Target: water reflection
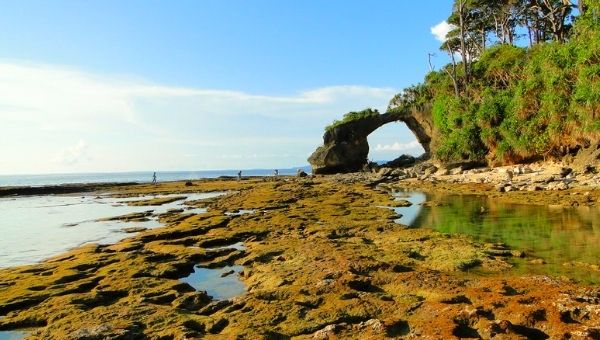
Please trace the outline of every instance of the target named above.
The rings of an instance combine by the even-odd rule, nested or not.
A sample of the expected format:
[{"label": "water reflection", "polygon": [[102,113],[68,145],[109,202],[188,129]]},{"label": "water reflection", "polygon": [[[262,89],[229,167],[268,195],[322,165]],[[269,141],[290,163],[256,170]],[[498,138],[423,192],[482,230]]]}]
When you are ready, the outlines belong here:
[{"label": "water reflection", "polygon": [[[515,249],[524,250],[528,255],[542,258],[547,263],[543,265],[530,263],[531,258],[516,262],[516,271],[520,273],[537,274],[564,275],[584,282],[593,283],[600,282],[600,270],[591,266],[600,264],[600,209],[587,207],[567,208],[558,208],[536,205],[507,203],[481,196],[471,195],[428,195],[427,200],[435,203],[422,205],[415,204],[407,208],[396,208],[397,212],[404,215],[399,222],[413,228],[430,227],[441,232],[466,234],[481,242],[502,242]],[[423,200],[424,193],[412,192],[405,194],[412,203]]]},{"label": "water reflection", "polygon": [[204,290],[216,300],[222,300],[227,299],[244,294],[245,290],[245,286],[239,279],[238,274],[243,271],[243,267],[238,265],[233,266],[226,266],[222,268],[214,269],[205,268],[197,266],[194,268],[194,272],[185,278],[180,280],[189,284],[197,290]]},{"label": "water reflection", "polygon": [[0,331],[0,340],[20,340],[24,338],[25,338],[26,334],[25,332],[17,331]]},{"label": "water reflection", "polygon": [[408,207],[404,207],[400,210],[394,209],[402,215],[402,216],[395,221],[401,224],[407,225],[411,225],[418,217],[421,211],[421,204],[427,200],[427,196],[423,193],[419,192],[396,192],[393,194],[396,199],[401,199],[406,200],[412,203],[412,205]]}]

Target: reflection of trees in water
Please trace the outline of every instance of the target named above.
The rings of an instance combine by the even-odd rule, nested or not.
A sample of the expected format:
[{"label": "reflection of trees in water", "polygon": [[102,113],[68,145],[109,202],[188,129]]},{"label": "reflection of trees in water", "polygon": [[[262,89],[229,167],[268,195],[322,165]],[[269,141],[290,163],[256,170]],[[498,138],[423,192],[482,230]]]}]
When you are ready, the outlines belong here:
[{"label": "reflection of trees in water", "polygon": [[[561,266],[564,262],[575,261],[597,264],[600,258],[600,222],[600,209],[587,207],[569,208],[552,208],[547,206],[507,203],[485,197],[472,195],[452,195],[430,194],[427,200],[435,203],[423,207],[411,227],[431,227],[441,232],[466,234],[484,242],[502,242],[516,249],[526,250],[544,258],[550,265]],[[556,267],[548,269],[559,272],[564,270]]]}]

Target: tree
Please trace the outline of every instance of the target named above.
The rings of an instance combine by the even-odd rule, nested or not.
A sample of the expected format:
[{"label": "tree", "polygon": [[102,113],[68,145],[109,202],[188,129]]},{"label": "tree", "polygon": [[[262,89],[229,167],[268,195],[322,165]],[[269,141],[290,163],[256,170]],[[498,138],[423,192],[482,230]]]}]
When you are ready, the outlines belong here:
[{"label": "tree", "polygon": [[473,60],[478,56],[483,53],[487,45],[487,38],[493,27],[489,18],[486,5],[490,1],[480,0],[455,0],[452,13],[447,21],[455,27],[448,35],[448,40],[455,39],[455,41],[451,41],[442,49],[450,51],[452,59],[457,51],[461,56],[464,78],[465,87],[470,83],[470,66]]},{"label": "tree", "polygon": [[571,26],[567,21],[571,13],[574,6],[569,0],[530,0],[529,7],[536,16],[537,26],[536,24],[537,34],[537,42],[546,41],[550,38],[559,42],[565,42],[568,36]]},{"label": "tree", "polygon": [[466,26],[466,9],[467,0],[457,0],[455,3],[455,13],[458,17],[458,21],[460,34],[460,50],[464,71],[465,84],[469,84],[469,77],[468,58],[469,56],[467,51],[466,34],[467,29]]},{"label": "tree", "polygon": [[453,83],[454,91],[457,98],[460,97],[460,93],[457,76],[457,71],[456,52],[457,54],[460,43],[458,38],[450,36],[450,32],[446,40],[439,49],[446,51],[449,55],[451,59],[451,67],[452,71],[448,70],[448,67],[442,68],[448,75],[451,79]]}]

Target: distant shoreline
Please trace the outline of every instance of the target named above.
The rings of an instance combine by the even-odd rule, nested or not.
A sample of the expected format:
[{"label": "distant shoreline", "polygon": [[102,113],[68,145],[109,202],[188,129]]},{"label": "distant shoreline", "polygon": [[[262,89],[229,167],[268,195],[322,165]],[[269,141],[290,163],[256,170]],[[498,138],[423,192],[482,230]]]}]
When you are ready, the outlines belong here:
[{"label": "distant shoreline", "polygon": [[[154,171],[136,171],[133,172],[80,173],[58,174],[12,175],[0,175],[0,188],[7,187],[25,187],[60,186],[68,184],[78,185],[85,184],[126,183],[151,183]],[[198,180],[208,178],[218,178],[222,176],[226,176],[237,177],[239,169],[231,169],[227,170],[178,171],[156,171],[157,178],[159,182],[163,182],[193,180]],[[270,176],[274,174],[274,169],[241,169],[243,176]],[[279,175],[295,175],[298,169],[302,169],[306,172],[310,172],[310,166],[302,166],[304,167],[284,168],[278,168]]]},{"label": "distant shoreline", "polygon": [[86,183],[64,184],[53,185],[35,186],[8,186],[0,187],[0,197],[15,196],[38,195],[65,194],[94,191],[111,187],[117,187],[140,184],[136,182],[128,182],[116,183]]},{"label": "distant shoreline", "polygon": [[[89,183],[71,183],[47,185],[35,186],[0,186],[0,198],[15,196],[44,195],[63,194],[69,194],[91,192],[102,190],[113,187],[120,187],[136,185],[145,185],[152,184],[147,181],[145,182],[109,182],[99,183],[95,182]],[[231,176],[223,175],[223,176],[195,179],[192,181],[232,180],[236,180],[237,176]],[[168,181],[158,181],[159,184],[182,182],[187,180],[170,180]],[[263,177],[272,177],[269,175],[265,175],[263,176],[243,176],[243,180]],[[290,175],[280,175],[282,178]]]}]

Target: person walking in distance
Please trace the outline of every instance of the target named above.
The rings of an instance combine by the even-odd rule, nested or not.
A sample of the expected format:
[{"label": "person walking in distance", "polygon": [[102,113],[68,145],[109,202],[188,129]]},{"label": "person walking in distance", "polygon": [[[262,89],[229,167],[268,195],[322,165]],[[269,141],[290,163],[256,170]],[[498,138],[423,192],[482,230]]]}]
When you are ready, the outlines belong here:
[{"label": "person walking in distance", "polygon": [[152,184],[156,184],[155,185],[157,184],[157,179],[156,172],[153,173]]},{"label": "person walking in distance", "polygon": [[241,180],[242,178],[242,173],[241,169],[238,173],[238,180]]}]

